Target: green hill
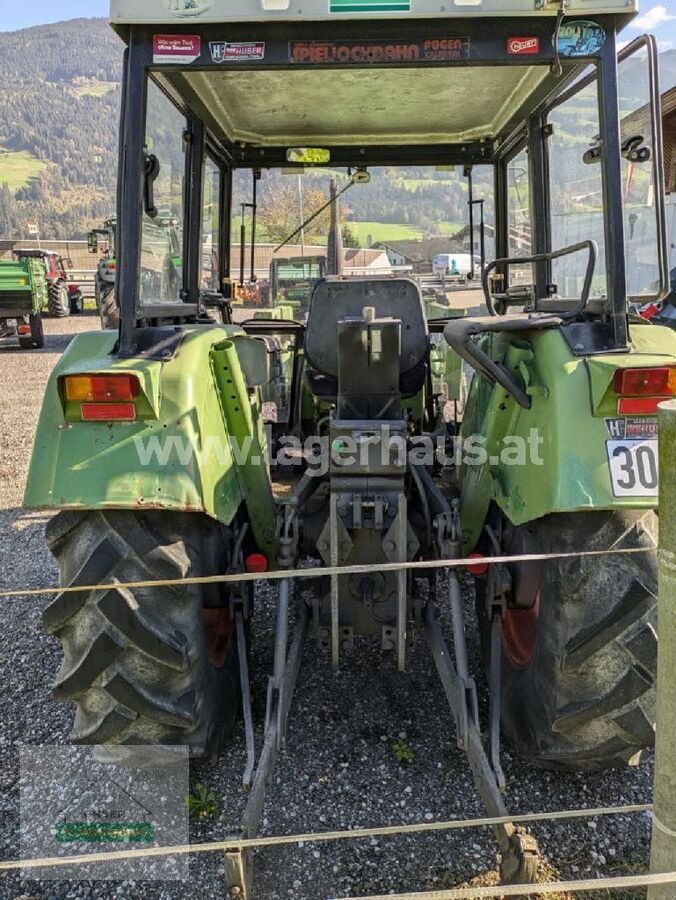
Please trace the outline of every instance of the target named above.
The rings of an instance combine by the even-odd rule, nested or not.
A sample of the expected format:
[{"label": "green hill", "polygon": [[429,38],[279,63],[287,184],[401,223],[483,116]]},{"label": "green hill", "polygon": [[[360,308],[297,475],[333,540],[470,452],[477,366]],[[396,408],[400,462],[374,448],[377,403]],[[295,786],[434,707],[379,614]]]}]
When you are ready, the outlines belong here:
[{"label": "green hill", "polygon": [[[104,19],[80,19],[8,33],[0,32],[0,204],[0,238],[25,236],[27,222],[37,222],[45,238],[71,238],[82,236],[114,211],[121,68],[123,45]],[[424,166],[374,170],[369,188],[356,187],[343,198],[344,213],[361,245],[366,245],[369,235],[375,240],[453,233],[467,221],[467,186],[461,172],[437,172]],[[582,153],[594,135],[595,101],[581,100],[559,119],[560,126],[555,140]],[[476,197],[486,196],[486,221],[492,222],[492,174],[488,168],[475,169]],[[263,219],[265,205],[287,179],[278,173],[266,173],[261,184],[260,201]],[[661,54],[663,90],[676,83],[676,50]],[[249,198],[251,176],[240,173],[236,180],[236,203]],[[308,186],[328,192],[328,172],[314,171],[306,179]],[[624,74],[626,83],[632,83],[634,65],[639,85],[645,64],[637,59]],[[575,177],[564,169],[559,173],[562,186]]]}]

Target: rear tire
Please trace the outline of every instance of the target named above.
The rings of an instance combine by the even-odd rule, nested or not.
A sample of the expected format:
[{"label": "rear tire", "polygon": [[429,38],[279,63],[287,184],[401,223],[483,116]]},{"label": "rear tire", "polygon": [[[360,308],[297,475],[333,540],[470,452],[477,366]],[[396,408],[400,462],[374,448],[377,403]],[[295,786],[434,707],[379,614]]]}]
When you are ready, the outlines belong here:
[{"label": "rear tire", "polygon": [[70,316],[70,300],[67,287],[65,282],[61,281],[50,284],[48,290],[48,310],[50,315],[56,318],[64,318]]},{"label": "rear tire", "polygon": [[97,302],[103,330],[118,330],[120,321],[119,309],[117,303],[114,284],[106,283],[101,283],[99,289],[97,296]]},{"label": "rear tire", "polygon": [[[224,600],[220,586],[178,585],[173,587],[112,589],[59,595],[44,611],[45,628],[60,639],[64,658],[54,686],[54,698],[75,702],[76,712],[71,740],[85,744],[177,744],[189,747],[192,757],[213,757],[234,726],[239,706],[238,662],[234,630],[226,608],[220,610],[221,640],[215,662],[209,657],[214,645],[212,631],[207,632],[207,615],[213,625],[214,609],[205,614],[205,606]],[[226,572],[227,556],[221,527],[208,518],[189,513],[112,511],[61,512],[47,527],[47,542],[59,565],[62,585],[94,585],[102,583],[177,579]]]},{"label": "rear tire", "polygon": [[[657,640],[656,627],[657,553],[640,553],[553,560],[511,566],[512,593],[522,604],[534,601],[530,608],[509,609],[503,623],[502,722],[504,733],[521,757],[545,767],[570,770],[596,770],[636,761],[641,751],[654,744]],[[657,517],[653,511],[616,510],[552,515],[518,528],[504,527],[503,546],[506,554],[571,552],[610,548],[657,548]],[[486,579],[477,579],[477,603],[484,649],[487,655],[488,625],[484,602]]]},{"label": "rear tire", "polygon": [[28,338],[20,337],[19,340],[20,347],[23,349],[42,349],[45,343],[42,319],[40,313],[30,314],[29,318],[31,330],[31,336]]}]

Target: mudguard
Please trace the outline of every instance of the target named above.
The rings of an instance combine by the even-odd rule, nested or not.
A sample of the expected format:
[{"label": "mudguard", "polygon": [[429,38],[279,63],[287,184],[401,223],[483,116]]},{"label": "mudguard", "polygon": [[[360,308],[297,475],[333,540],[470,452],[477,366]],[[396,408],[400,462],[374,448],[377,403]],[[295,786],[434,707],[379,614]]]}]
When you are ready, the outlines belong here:
[{"label": "mudguard", "polygon": [[[137,356],[123,359],[113,354],[118,335],[110,331],[77,335],[59,361],[49,381],[36,434],[24,502],[28,508],[80,509],[131,508],[200,512],[229,525],[244,502],[253,533],[261,551],[274,558],[275,518],[258,390],[249,388],[238,360],[237,341],[248,340],[238,326],[193,326],[153,330],[148,346]],[[67,402],[62,389],[64,375],[135,373],[142,389],[136,401],[137,417],[133,422],[82,421],[79,405]]]},{"label": "mudguard", "polygon": [[[607,443],[613,438],[613,423],[618,421],[617,396],[612,389],[614,372],[619,368],[676,365],[676,334],[670,329],[649,325],[632,325],[630,352],[585,357],[573,355],[559,328],[510,337],[503,332],[484,339],[484,348],[494,360],[501,360],[532,400],[531,409],[523,409],[503,389],[476,375],[472,382],[455,461],[460,461],[461,507],[464,552],[472,551],[480,538],[490,505],[494,502],[514,525],[521,525],[551,513],[620,508],[652,508],[657,506],[657,488],[653,496],[615,496],[611,480]],[[655,419],[642,418],[647,433]]]}]

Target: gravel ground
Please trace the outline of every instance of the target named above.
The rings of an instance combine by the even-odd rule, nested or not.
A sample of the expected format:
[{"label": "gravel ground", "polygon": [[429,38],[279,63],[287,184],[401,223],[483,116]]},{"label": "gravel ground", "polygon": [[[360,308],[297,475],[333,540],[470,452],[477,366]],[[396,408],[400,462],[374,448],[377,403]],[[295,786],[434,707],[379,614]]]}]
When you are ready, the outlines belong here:
[{"label": "gravel ground", "polygon": [[[357,645],[335,675],[326,656],[309,640],[283,752],[265,805],[263,833],[276,834],[471,817],[483,814],[464,756],[455,748],[452,724],[431,660],[421,643],[405,676],[396,672],[393,659],[373,646]],[[491,834],[486,829],[469,832],[265,849],[256,852],[255,900],[302,900],[494,883],[496,853]],[[3,393],[0,409],[0,588],[50,586],[58,574],[44,543],[45,514],[22,511],[21,500],[33,435],[47,376],[73,334],[98,326],[94,315],[62,321],[46,321],[47,349],[37,353],[0,346]],[[18,750],[21,745],[66,745],[73,714],[66,705],[51,702],[49,687],[59,666],[59,644],[42,631],[40,615],[48,599],[1,599],[4,646],[0,659],[0,859],[19,858]],[[648,867],[649,821],[646,816],[620,817],[533,827],[546,860],[542,876],[568,878],[642,872]],[[504,766],[508,780],[507,805],[514,813],[646,802],[651,798],[652,760],[650,754],[638,768],[595,775],[571,776],[534,769],[504,751]],[[22,880],[16,873],[0,876],[0,898],[203,898],[223,896],[223,861],[217,853],[190,858],[190,881],[175,883]],[[192,784],[201,782],[220,795],[218,816],[191,824],[192,841],[216,840],[235,832],[245,799],[240,788],[244,759],[244,737],[240,732],[216,764],[191,772]],[[253,690],[259,745],[267,678],[272,662],[271,591],[260,584],[255,625]],[[471,618],[467,634],[471,659],[478,660],[477,636]],[[398,763],[394,744],[411,751],[408,763]],[[485,682],[480,671],[475,672],[485,715]]]}]

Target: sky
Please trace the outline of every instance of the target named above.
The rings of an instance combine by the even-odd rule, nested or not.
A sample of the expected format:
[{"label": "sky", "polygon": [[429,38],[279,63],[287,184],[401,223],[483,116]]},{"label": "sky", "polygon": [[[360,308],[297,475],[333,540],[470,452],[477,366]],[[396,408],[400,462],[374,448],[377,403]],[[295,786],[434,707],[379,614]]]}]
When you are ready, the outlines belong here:
[{"label": "sky", "polygon": [[107,16],[109,11],[109,0],[61,0],[57,4],[52,0],[28,0],[28,2],[1,2],[2,14],[0,18],[0,31],[10,31],[41,24],[81,17]]},{"label": "sky", "polygon": [[[109,0],[60,0],[59,4],[51,0],[28,0],[28,2],[2,2],[3,10],[0,19],[0,31],[9,31],[40,24],[84,16],[107,16],[109,8]],[[640,4],[641,8],[639,16],[627,27],[622,36],[622,40],[627,40],[643,32],[650,32],[655,34],[662,50],[676,48],[676,0],[664,0],[657,4],[647,1]]]}]

